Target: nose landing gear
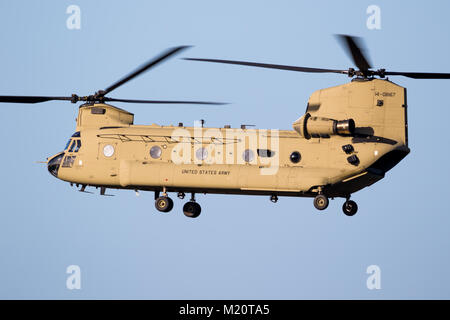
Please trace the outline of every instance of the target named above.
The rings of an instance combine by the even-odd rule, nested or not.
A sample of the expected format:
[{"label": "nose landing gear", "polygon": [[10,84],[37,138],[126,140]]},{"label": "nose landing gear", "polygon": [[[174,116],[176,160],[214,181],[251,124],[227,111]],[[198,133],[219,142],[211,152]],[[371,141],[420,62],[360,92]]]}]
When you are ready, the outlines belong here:
[{"label": "nose landing gear", "polygon": [[167,196],[160,196],[162,197],[158,197],[155,201],[155,206],[158,211],[167,213],[168,212],[172,210],[173,206],[173,200]]},{"label": "nose landing gear", "polygon": [[159,195],[159,191],[155,192],[155,206],[158,211],[168,213],[166,212],[170,212],[173,208],[174,204],[172,199],[167,195],[166,189],[164,186],[162,196]]},{"label": "nose landing gear", "polygon": [[[165,187],[163,187],[163,191],[161,197],[159,191],[155,191],[155,206],[158,211],[166,213],[172,210],[174,205],[173,201],[167,194]],[[183,207],[183,211],[184,215],[191,218],[195,218],[199,216],[201,212],[201,207],[195,200],[195,195],[196,194],[192,193],[191,198]],[[184,192],[178,192],[177,197],[183,199],[185,196]]]},{"label": "nose landing gear", "polygon": [[190,201],[186,203],[185,204],[183,207],[183,211],[184,215],[191,218],[195,218],[199,216],[201,212],[201,207],[195,200],[195,195],[193,192]]},{"label": "nose landing gear", "polygon": [[201,206],[197,203],[192,201],[188,201],[183,207],[183,211],[184,215],[191,218],[195,218],[199,216],[201,212]]},{"label": "nose landing gear", "polygon": [[322,194],[318,194],[314,199],[314,207],[319,210],[324,210],[328,207],[329,203],[329,202],[328,198],[324,195]]}]

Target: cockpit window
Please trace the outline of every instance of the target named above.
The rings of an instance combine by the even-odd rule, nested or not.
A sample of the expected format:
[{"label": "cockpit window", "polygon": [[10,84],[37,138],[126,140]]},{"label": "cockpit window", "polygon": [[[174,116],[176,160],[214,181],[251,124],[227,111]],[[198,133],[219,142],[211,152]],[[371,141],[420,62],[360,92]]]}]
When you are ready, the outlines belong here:
[{"label": "cockpit window", "polygon": [[76,140],[73,140],[73,141],[69,149],[69,152],[74,152],[74,150],[76,146]]},{"label": "cockpit window", "polygon": [[75,140],[73,140],[72,145],[71,143],[69,150],[67,151],[72,152],[78,152],[81,147],[81,140],[77,139]]},{"label": "cockpit window", "polygon": [[[78,131],[74,133],[71,138],[80,138],[81,136],[80,131]],[[69,139],[69,140],[64,148],[64,150],[68,150],[66,149],[70,146],[70,142],[72,142],[72,139]],[[79,143],[77,151],[74,152],[77,152],[79,148],[80,150],[81,144],[81,140]],[[72,146],[71,150],[74,147],[76,146]],[[69,151],[72,152],[72,150]]]},{"label": "cockpit window", "polygon": [[78,152],[81,147],[81,140],[76,140],[76,146],[74,152]]},{"label": "cockpit window", "polygon": [[69,139],[64,149],[65,150],[68,148],[72,140],[70,139]]},{"label": "cockpit window", "polygon": [[69,168],[73,166],[74,161],[76,157],[77,156],[66,156],[63,161],[62,167],[67,167]]},{"label": "cockpit window", "polygon": [[[72,139],[75,138],[80,138],[81,136],[80,132],[78,131],[71,136],[64,149],[65,150],[67,150],[69,147],[70,146],[69,152],[78,152],[78,151],[81,147],[81,140],[79,139]],[[71,144],[72,141],[74,141],[75,142]]]}]

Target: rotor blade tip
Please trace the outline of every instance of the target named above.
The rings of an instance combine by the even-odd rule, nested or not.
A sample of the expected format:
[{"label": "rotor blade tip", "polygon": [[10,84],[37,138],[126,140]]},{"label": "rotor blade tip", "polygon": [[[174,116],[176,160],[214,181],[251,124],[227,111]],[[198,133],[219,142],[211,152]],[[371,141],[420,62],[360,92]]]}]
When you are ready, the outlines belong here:
[{"label": "rotor blade tip", "polygon": [[180,51],[184,50],[194,47],[191,45],[183,45],[181,46],[180,46],[173,48]]}]

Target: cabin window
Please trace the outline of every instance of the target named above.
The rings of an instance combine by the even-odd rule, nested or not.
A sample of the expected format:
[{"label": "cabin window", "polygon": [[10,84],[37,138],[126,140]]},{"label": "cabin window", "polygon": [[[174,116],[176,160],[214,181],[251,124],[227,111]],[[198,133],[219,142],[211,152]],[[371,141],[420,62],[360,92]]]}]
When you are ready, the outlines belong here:
[{"label": "cabin window", "polygon": [[257,154],[261,157],[273,157],[275,155],[275,151],[274,151],[267,149],[257,149]]},{"label": "cabin window", "polygon": [[111,145],[105,145],[103,149],[103,153],[105,157],[109,157],[113,156],[113,155],[115,151],[114,147]]},{"label": "cabin window", "polygon": [[205,160],[207,158],[208,154],[207,150],[204,148],[199,148],[198,150],[197,148],[196,154],[196,158],[199,160]]},{"label": "cabin window", "polygon": [[254,154],[252,150],[248,149],[247,149],[244,151],[242,156],[245,162],[252,162],[254,158]]},{"label": "cabin window", "polygon": [[295,151],[291,153],[290,158],[290,159],[292,163],[296,163],[300,162],[301,158],[301,154],[297,151]]},{"label": "cabin window", "polygon": [[162,151],[160,147],[158,146],[152,146],[150,150],[150,156],[155,159],[157,159],[161,157]]}]

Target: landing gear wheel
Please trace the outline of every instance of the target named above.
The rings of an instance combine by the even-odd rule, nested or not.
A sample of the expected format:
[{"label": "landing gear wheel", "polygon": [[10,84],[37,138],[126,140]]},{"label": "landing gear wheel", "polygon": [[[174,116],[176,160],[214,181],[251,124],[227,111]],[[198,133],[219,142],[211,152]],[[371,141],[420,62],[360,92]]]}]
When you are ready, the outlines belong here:
[{"label": "landing gear wheel", "polygon": [[321,194],[318,194],[314,199],[314,207],[319,210],[323,210],[327,208],[329,203],[329,201],[327,197]]},{"label": "landing gear wheel", "polygon": [[172,210],[173,206],[173,200],[170,198],[166,196],[161,196],[163,197],[158,197],[155,201],[155,206],[158,211],[163,212],[168,212]]},{"label": "landing gear wheel", "polygon": [[345,215],[350,216],[352,216],[356,214],[358,209],[357,203],[351,200],[346,200],[348,201],[345,201],[342,208]]},{"label": "landing gear wheel", "polygon": [[193,201],[188,201],[183,207],[183,211],[184,215],[191,218],[195,218],[199,216],[201,212],[201,206],[197,203]]}]

